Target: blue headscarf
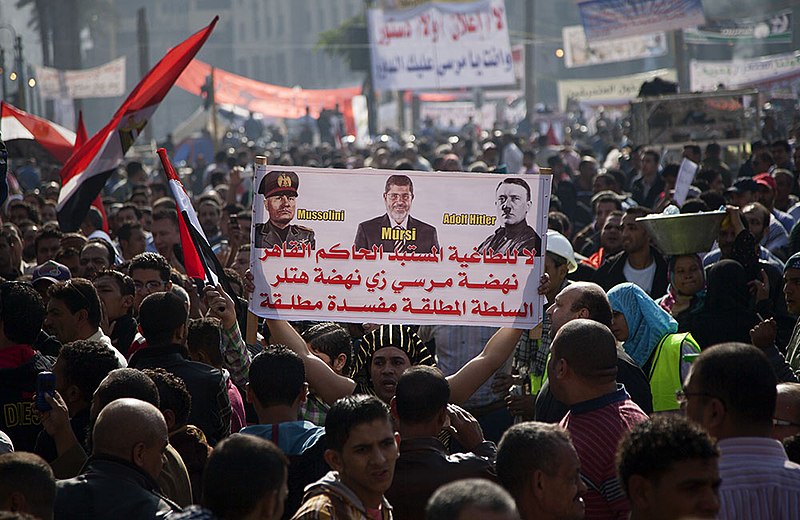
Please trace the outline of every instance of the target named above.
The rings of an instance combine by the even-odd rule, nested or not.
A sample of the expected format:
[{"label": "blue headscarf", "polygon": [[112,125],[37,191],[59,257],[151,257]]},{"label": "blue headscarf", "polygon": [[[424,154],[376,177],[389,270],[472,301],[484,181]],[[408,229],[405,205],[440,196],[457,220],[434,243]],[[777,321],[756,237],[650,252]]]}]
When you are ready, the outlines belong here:
[{"label": "blue headscarf", "polygon": [[630,355],[639,366],[643,367],[660,341],[665,335],[677,332],[678,326],[676,321],[666,312],[643,290],[635,284],[626,282],[616,286],[607,293],[613,311],[624,314],[629,334],[623,345],[624,350]]}]

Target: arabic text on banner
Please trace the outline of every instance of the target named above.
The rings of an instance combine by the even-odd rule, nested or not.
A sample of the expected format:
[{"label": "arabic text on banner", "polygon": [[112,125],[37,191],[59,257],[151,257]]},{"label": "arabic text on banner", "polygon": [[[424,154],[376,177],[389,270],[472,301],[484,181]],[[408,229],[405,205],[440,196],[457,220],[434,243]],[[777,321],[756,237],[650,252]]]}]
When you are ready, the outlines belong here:
[{"label": "arabic text on banner", "polygon": [[578,4],[583,27],[588,41],[605,40],[694,27],[706,23],[701,0],[590,0]]},{"label": "arabic text on banner", "polygon": [[714,44],[741,43],[745,44],[760,43],[792,43],[792,9],[787,9],[778,13],[745,19],[719,20],[712,21],[703,26],[683,31],[685,43],[698,44]]},{"label": "arabic text on banner", "polygon": [[666,55],[668,51],[667,39],[665,32],[659,32],[652,34],[617,39],[592,42],[587,42],[582,25],[566,26],[562,29],[562,36],[564,48],[564,63],[567,68],[572,68],[593,65],[657,57]]},{"label": "arabic text on banner", "polygon": [[706,91],[715,90],[720,83],[728,88],[758,86],[762,82],[775,79],[797,77],[800,73],[800,50],[791,53],[728,61],[690,60],[690,86],[692,91]]},{"label": "arabic text on banner", "polygon": [[562,80],[557,82],[559,105],[563,111],[570,99],[589,104],[609,104],[626,102],[637,97],[639,90],[644,82],[658,77],[666,81],[677,81],[677,74],[675,69],[658,69],[650,72],[609,78],[603,78],[572,80]]},{"label": "arabic text on banner", "polygon": [[62,70],[46,67],[36,67],[37,84],[43,98],[70,98],[74,99],[116,97],[124,95],[126,91],[126,60],[124,56],[97,67],[83,70]]},{"label": "arabic text on banner", "polygon": [[259,316],[292,320],[500,326],[530,328],[540,323],[543,301],[537,290],[542,275],[551,175],[513,175],[411,172],[407,171],[347,170],[258,166],[254,186],[271,197],[254,196],[251,265],[256,287],[249,309]]},{"label": "arabic text on banner", "polygon": [[467,3],[430,3],[403,10],[370,9],[368,13],[368,24],[374,81],[377,89],[411,89],[473,87],[514,84],[515,78],[504,0],[480,0]]}]

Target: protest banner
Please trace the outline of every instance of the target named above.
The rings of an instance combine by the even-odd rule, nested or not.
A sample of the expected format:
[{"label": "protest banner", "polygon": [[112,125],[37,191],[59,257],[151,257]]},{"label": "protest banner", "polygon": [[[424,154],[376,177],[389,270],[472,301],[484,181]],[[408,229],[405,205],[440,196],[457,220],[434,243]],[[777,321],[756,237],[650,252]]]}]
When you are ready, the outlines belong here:
[{"label": "protest banner", "polygon": [[50,98],[54,99],[65,98],[77,99],[92,98],[101,98],[122,96],[126,91],[126,60],[124,56],[97,67],[81,70],[60,70],[48,67],[40,66],[35,67],[37,83],[42,98]]},{"label": "protest banner", "polygon": [[751,18],[727,20],[717,20],[711,21],[705,25],[691,29],[684,29],[684,42],[694,44],[720,44],[741,43],[745,44],[764,43],[792,43],[792,10],[788,9],[771,15],[763,15]]},{"label": "protest banner", "polygon": [[690,60],[690,86],[692,91],[708,91],[717,89],[719,85],[723,85],[727,88],[758,86],[762,81],[793,77],[800,75],[800,50],[790,53],[729,61]]},{"label": "protest banner", "polygon": [[323,169],[257,165],[254,187],[251,266],[256,288],[249,307],[254,314],[275,319],[387,323],[505,326],[530,329],[540,322],[543,302],[537,291],[544,264],[542,257],[550,195],[551,175],[508,175]]},{"label": "protest banner", "polygon": [[704,24],[705,18],[701,0],[589,0],[578,4],[581,20],[588,41],[605,40],[694,27]]},{"label": "protest banner", "polygon": [[376,89],[396,90],[401,89],[476,87],[515,84],[515,77],[504,0],[480,0],[466,3],[429,3],[402,10],[369,9],[368,14],[368,30],[372,61],[372,75]]},{"label": "protest banner", "polygon": [[684,157],[681,162],[675,186],[673,199],[680,207],[684,204],[688,196],[688,192],[698,170],[698,164]]},{"label": "protest banner", "polygon": [[637,74],[607,78],[582,79],[574,80],[562,80],[557,82],[560,109],[565,110],[569,100],[573,99],[583,103],[597,104],[626,102],[637,97],[639,90],[644,82],[649,81],[657,77],[667,81],[677,81],[677,74],[675,69],[659,69],[653,71]]},{"label": "protest banner", "polygon": [[562,30],[562,36],[564,48],[564,63],[567,68],[572,68],[609,63],[657,57],[666,55],[668,51],[667,39],[665,32],[616,39],[588,42],[582,26],[576,25],[574,26],[565,26]]}]

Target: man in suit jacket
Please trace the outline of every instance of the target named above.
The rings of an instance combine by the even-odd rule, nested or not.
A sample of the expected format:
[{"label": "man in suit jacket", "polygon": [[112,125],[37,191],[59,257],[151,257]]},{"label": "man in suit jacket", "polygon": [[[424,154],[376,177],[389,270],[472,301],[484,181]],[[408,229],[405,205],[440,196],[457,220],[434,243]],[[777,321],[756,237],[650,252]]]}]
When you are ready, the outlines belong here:
[{"label": "man in suit jacket", "polygon": [[481,254],[490,250],[494,253],[505,254],[511,251],[519,251],[521,254],[523,249],[534,251],[536,256],[541,256],[541,238],[535,230],[527,224],[527,214],[532,205],[530,187],[524,180],[514,177],[509,177],[500,182],[496,189],[496,198],[495,202],[498,214],[498,220],[502,225],[484,240],[477,249]]},{"label": "man in suit jacket", "polygon": [[259,186],[258,193],[264,196],[264,204],[269,218],[267,222],[255,225],[255,248],[266,248],[286,244],[291,248],[295,244],[310,244],[311,249],[315,249],[315,235],[313,229],[303,226],[290,223],[295,218],[297,190],[299,183],[299,179],[296,173],[289,171],[271,171],[262,178]]},{"label": "man in suit jacket", "polygon": [[382,246],[384,251],[432,253],[434,246],[438,252],[440,248],[435,227],[409,216],[414,196],[412,180],[404,175],[392,175],[387,179],[383,196],[387,213],[359,224],[354,245],[356,249],[372,249],[373,245]]}]

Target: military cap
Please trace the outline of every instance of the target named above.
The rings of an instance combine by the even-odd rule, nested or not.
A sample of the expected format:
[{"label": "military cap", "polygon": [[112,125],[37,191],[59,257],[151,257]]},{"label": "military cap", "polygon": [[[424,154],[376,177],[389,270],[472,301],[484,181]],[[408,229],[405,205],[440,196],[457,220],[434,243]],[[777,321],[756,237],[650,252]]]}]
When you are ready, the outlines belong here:
[{"label": "military cap", "polygon": [[258,193],[265,197],[269,197],[284,194],[297,196],[297,189],[299,185],[299,179],[296,173],[289,171],[270,171],[263,177],[259,186]]}]

